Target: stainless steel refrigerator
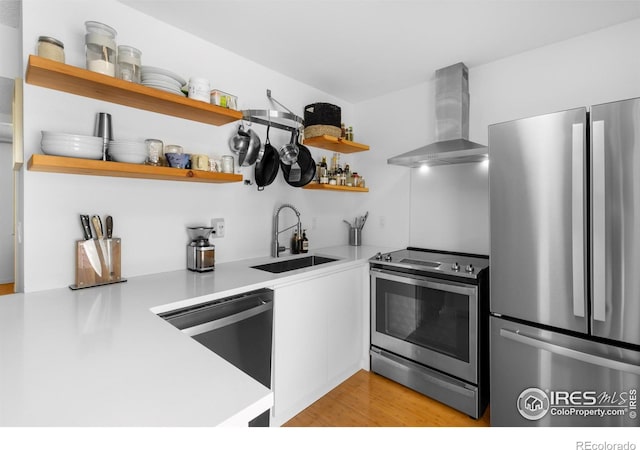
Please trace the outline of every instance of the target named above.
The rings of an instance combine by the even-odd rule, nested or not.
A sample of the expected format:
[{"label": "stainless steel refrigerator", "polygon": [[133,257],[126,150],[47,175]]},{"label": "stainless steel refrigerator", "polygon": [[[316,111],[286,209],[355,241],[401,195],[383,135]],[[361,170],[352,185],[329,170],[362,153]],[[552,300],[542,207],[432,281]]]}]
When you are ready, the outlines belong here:
[{"label": "stainless steel refrigerator", "polygon": [[507,122],[489,126],[490,245],[491,375],[491,426],[640,426],[638,398],[640,387],[640,99],[632,99]]}]

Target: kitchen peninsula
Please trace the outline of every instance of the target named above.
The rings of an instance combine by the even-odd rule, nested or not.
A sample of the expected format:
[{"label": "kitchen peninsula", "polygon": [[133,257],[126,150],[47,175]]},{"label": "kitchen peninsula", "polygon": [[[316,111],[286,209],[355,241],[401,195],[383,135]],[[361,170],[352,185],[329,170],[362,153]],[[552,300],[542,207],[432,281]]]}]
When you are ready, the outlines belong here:
[{"label": "kitchen peninsula", "polygon": [[276,275],[249,267],[269,261],[273,258],[259,258],[219,264],[213,272],[201,274],[185,270],[131,278],[125,283],[73,291],[65,288],[8,296],[0,304],[0,426],[246,426],[247,422],[273,405],[274,393],[158,317],[158,313],[264,287],[292,286],[310,279],[367,265],[367,259],[382,248],[341,246],[319,250],[313,253],[339,258],[336,262]]}]

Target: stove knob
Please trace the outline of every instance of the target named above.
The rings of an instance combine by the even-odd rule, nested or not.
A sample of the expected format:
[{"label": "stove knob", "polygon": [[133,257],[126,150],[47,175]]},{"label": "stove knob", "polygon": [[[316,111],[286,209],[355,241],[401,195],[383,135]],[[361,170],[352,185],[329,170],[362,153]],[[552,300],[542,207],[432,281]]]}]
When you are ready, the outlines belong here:
[{"label": "stove knob", "polygon": [[375,259],[378,260],[382,260],[382,256],[381,252],[379,252],[375,255]]},{"label": "stove knob", "polygon": [[456,262],[454,262],[451,267],[451,270],[456,271],[456,272],[460,270],[460,267],[458,263]]},{"label": "stove knob", "polygon": [[387,262],[391,262],[392,260],[392,258],[390,254],[386,254],[388,255],[385,255],[384,260]]},{"label": "stove knob", "polygon": [[475,269],[472,265],[473,264],[469,264],[465,267],[465,271],[468,273],[472,273],[476,270]]}]

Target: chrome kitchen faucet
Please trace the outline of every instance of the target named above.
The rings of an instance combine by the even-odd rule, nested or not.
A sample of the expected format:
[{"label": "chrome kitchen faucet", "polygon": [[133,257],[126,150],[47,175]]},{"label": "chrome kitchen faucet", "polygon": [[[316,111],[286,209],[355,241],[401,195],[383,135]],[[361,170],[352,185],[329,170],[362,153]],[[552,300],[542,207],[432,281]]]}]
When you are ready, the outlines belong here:
[{"label": "chrome kitchen faucet", "polygon": [[[297,232],[299,237],[301,234],[301,226],[300,213],[293,205],[289,204],[282,204],[276,211],[273,218],[273,227],[274,231],[273,235],[271,256],[275,257],[279,257],[280,252],[286,250],[286,246],[280,246],[278,240],[278,235],[292,228],[297,227]],[[293,225],[282,230],[279,230],[279,215],[282,209],[289,208],[294,211],[297,217],[297,223]]]}]

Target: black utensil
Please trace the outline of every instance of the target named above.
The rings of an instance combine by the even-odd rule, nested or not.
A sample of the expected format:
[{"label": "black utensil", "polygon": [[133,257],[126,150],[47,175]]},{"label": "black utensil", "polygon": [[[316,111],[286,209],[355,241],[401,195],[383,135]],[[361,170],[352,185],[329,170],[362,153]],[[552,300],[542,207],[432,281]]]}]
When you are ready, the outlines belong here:
[{"label": "black utensil", "polygon": [[108,215],[107,217],[106,215],[106,237],[107,239],[111,239],[112,238],[113,230],[113,221],[112,216]]},{"label": "black utensil", "polygon": [[89,215],[80,215],[81,224],[83,229],[84,240],[89,240],[93,238],[92,234]]}]

